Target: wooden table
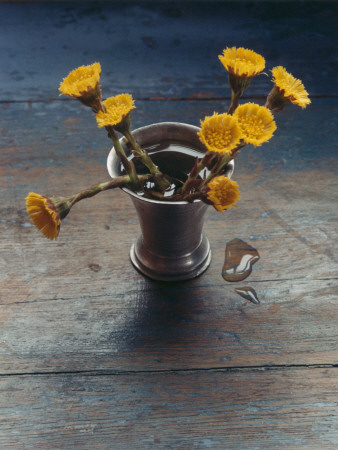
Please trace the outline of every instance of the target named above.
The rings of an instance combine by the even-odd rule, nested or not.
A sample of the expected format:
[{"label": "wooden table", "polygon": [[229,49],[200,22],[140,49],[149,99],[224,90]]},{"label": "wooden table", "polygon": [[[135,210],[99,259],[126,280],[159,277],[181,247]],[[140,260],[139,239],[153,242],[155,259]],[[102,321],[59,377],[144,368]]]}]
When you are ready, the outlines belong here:
[{"label": "wooden table", "polygon": [[[0,164],[0,449],[183,449],[338,448],[337,339],[336,191],[337,107],[336,2],[276,2],[123,2],[49,2],[1,3]],[[253,48],[267,59],[267,71],[280,64],[304,82],[313,102],[305,111],[292,105],[276,116],[277,130],[273,139],[260,147],[248,146],[236,160],[235,178],[241,189],[240,204],[223,215],[210,208],[205,226],[213,251],[211,267],[198,279],[177,283],[154,282],[141,276],[129,263],[129,247],[140,230],[131,201],[118,189],[77,204],[63,224],[58,241],[47,241],[31,224],[25,210],[25,197],[30,190],[48,195],[68,195],[108,178],[105,166],[111,143],[103,131],[98,129],[91,111],[72,99],[57,96],[59,83],[68,72],[79,65],[101,61],[104,97],[128,91],[135,97],[137,109],[132,114],[134,128],[159,121],[177,121],[198,125],[203,116],[225,111],[230,103],[227,76],[217,58],[224,48],[232,45]],[[221,276],[225,244],[237,237],[258,248],[261,258],[245,283],[226,283]],[[243,99],[262,103],[272,84],[263,74],[253,80]],[[243,300],[233,289],[245,284],[254,288],[262,302],[258,305]]]}]

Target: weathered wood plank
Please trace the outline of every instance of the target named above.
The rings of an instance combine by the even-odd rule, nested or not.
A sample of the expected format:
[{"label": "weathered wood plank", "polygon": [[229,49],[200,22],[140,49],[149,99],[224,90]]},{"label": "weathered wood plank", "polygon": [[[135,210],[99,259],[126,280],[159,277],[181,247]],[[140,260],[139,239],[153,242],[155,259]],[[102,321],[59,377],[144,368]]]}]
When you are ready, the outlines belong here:
[{"label": "weathered wood plank", "polygon": [[[53,170],[65,169],[68,165],[102,164],[102,177],[106,176],[105,168],[107,155],[112,145],[105,132],[97,127],[95,119],[91,111],[75,100],[66,101],[6,103],[0,108],[1,131],[0,175],[9,177],[16,174],[15,169],[29,171],[32,167]],[[338,126],[338,99],[313,99],[313,104],[303,111],[298,107],[291,105],[275,116],[277,130],[271,140],[259,147],[247,146],[238,159],[236,170],[260,171],[260,179],[266,170],[278,170],[282,173],[302,169],[324,169],[333,172],[337,166],[336,155],[337,149],[336,134]],[[140,101],[136,102],[136,108],[131,115],[133,129],[153,123],[167,121],[187,123],[198,126],[205,116],[212,115],[214,111],[221,113],[225,112],[229,106],[229,101]],[[83,176],[88,172],[88,166]]]},{"label": "weathered wood plank", "polygon": [[[2,44],[2,66],[7,69],[2,74],[0,86],[0,100],[47,99],[58,96],[57,89],[61,80],[71,70],[79,65],[100,61],[103,68],[102,80],[108,96],[121,92],[130,91],[137,97],[201,97],[230,96],[225,84],[226,74],[217,57],[226,46],[242,46],[251,48],[263,54],[267,61],[267,72],[273,67],[282,64],[297,77],[302,79],[310,94],[337,94],[336,73],[336,24],[337,10],[335,2],[183,2],[172,1],[164,2],[64,2],[0,3],[1,22],[0,37]],[[271,84],[266,76],[259,76],[248,92],[258,95],[265,95]]]},{"label": "weathered wood plank", "polygon": [[2,449],[26,449],[30,448],[59,449],[69,448],[84,449],[108,449],[153,448],[243,449],[260,448],[310,448],[333,449],[338,445],[338,424],[337,369],[317,368],[311,369],[208,371],[154,373],[98,376],[80,375],[1,377],[0,382],[0,392],[2,403],[0,414],[0,444]]},{"label": "weathered wood plank", "polygon": [[[232,237],[231,226],[245,239],[266,241],[267,237],[274,237],[268,252],[283,233],[294,240],[293,246],[296,254],[308,247],[313,254],[332,256],[330,245],[335,243],[335,210],[330,207],[335,199],[335,155],[337,148],[332,140],[337,126],[337,102],[333,100],[315,100],[313,107],[303,112],[291,107],[276,118],[279,127],[274,138],[268,143],[257,148],[246,147],[237,159],[234,177],[240,184],[242,195],[239,207],[221,215],[210,209],[209,223],[218,228],[211,231],[214,239],[219,239],[217,245],[223,250],[225,242]],[[54,102],[48,105],[34,103],[26,110],[26,104],[12,104],[2,112],[3,134],[0,159],[2,198],[1,224],[5,247],[9,245],[8,232],[15,240],[24,236],[34,236],[34,243],[41,241],[29,225],[23,202],[25,196],[31,190],[50,195],[69,195],[87,186],[107,179],[105,160],[111,144],[102,130],[98,130],[91,113],[76,102]],[[124,227],[127,221],[132,234],[138,232],[133,209],[120,192],[106,193],[77,205],[65,222],[59,242],[77,239],[84,233],[91,233],[89,224],[98,224],[100,231],[104,226],[113,228],[125,234]],[[134,117],[135,127],[159,120],[175,120],[198,124],[198,118],[203,117],[215,108],[222,110],[224,102],[145,102],[139,102]],[[327,276],[330,271],[325,263],[319,267],[309,260],[310,267],[317,270],[317,276]],[[309,136],[303,125],[305,119],[308,130],[316,127],[320,116],[320,132]],[[302,264],[303,254],[298,258],[305,277],[312,273]],[[113,236],[105,230],[108,240],[103,245],[112,246]],[[280,246],[279,250],[288,255],[289,248]],[[17,128],[15,119],[21,124]],[[295,258],[292,262],[295,271]],[[282,278],[290,277],[283,273]],[[123,237],[129,241],[133,238]]]},{"label": "weathered wood plank", "polygon": [[[331,181],[324,170],[319,172],[318,189],[326,195],[315,202],[313,191],[306,188],[318,172],[310,171],[297,172],[290,176],[265,178],[264,184],[256,187],[250,175],[242,174],[236,178],[242,188],[242,199],[239,207],[221,215],[211,208],[205,224],[205,230],[210,239],[213,251],[212,267],[217,268],[217,278],[208,272],[207,280],[211,278],[210,284],[219,283],[226,242],[237,237],[250,242],[259,250],[261,259],[254,269],[253,275],[262,280],[285,280],[329,278],[338,276],[335,255],[336,242],[335,211],[331,206],[334,199]],[[36,298],[51,283],[57,283],[59,296],[65,297],[75,275],[85,283],[90,264],[94,263],[109,271],[109,278],[114,273],[114,278],[127,279],[131,274],[125,275],[129,263],[128,258],[129,247],[140,231],[134,209],[126,195],[119,191],[100,195],[76,206],[62,225],[61,233],[57,242],[50,242],[34,229],[25,211],[24,198],[28,191],[26,183],[3,192],[2,199],[7,201],[2,208],[0,228],[1,232],[1,291],[3,302]],[[29,189],[43,192],[55,183],[57,192],[62,189],[61,180],[42,172],[45,176],[38,177]],[[38,280],[38,286],[28,290],[23,298],[8,282],[11,277],[27,286]],[[69,170],[65,173],[79,181],[83,174]],[[105,279],[104,272],[95,274],[97,281]],[[305,187],[298,187],[297,181],[301,176]],[[265,192],[273,185],[268,199]],[[39,285],[42,291],[35,291]],[[71,288],[76,292],[77,286]],[[294,195],[293,202],[289,200]]]},{"label": "weathered wood plank", "polygon": [[[58,282],[50,281],[43,292],[38,280],[27,286],[22,282],[8,281],[21,296],[24,290],[35,289],[36,299],[0,306],[0,374],[90,370],[136,371],[226,367],[242,367],[268,365],[338,364],[337,335],[337,293],[335,280],[293,281],[289,280],[272,282],[254,281],[247,282],[257,291],[262,303],[258,305],[246,303],[234,292],[234,288],[242,285],[201,285],[207,274],[197,283],[192,282],[168,286],[136,278],[131,268],[127,268],[124,280],[116,279],[113,272],[107,271],[104,280],[96,278],[87,266],[81,270],[88,275],[84,278],[75,274],[72,279],[58,278]],[[65,284],[69,297],[60,297],[58,291],[60,283]]]},{"label": "weathered wood plank", "polygon": [[[24,198],[29,190],[50,194],[66,195],[106,178],[105,159],[109,142],[104,134],[98,130],[90,113],[75,102],[54,102],[46,104],[12,104],[2,111],[4,135],[0,158],[1,176],[0,269],[1,373],[61,370],[97,370],[102,369],[141,370],[145,368],[179,368],[337,362],[337,311],[335,281],[337,266],[334,257],[336,239],[334,199],[335,185],[332,138],[337,119],[335,100],[315,100],[314,106],[303,113],[292,107],[278,117],[281,132],[268,144],[256,149],[245,149],[238,159],[234,178],[240,183],[242,198],[238,206],[222,216],[211,209],[205,228],[212,244],[213,260],[210,269],[197,280],[175,285],[152,282],[143,278],[130,266],[128,254],[130,245],[138,233],[138,225],[132,205],[121,191],[109,192],[77,205],[65,222],[58,242],[50,242],[39,235],[30,223],[25,211]],[[226,242],[237,237],[246,240],[257,248],[261,256],[246,284],[252,284],[263,302],[260,306],[245,303],[234,291],[235,285],[225,283],[220,276]],[[215,107],[214,102],[141,102],[135,117],[135,127],[158,120],[184,120],[193,124]],[[320,133],[308,138],[303,124],[306,119],[308,129],[314,129],[319,116],[321,121]]]},{"label": "weathered wood plank", "polygon": [[[329,2],[86,2],[0,3],[3,71],[0,86],[0,449],[51,448],[107,449],[116,448],[338,448],[338,408],[336,367],[338,363],[337,330],[336,197],[337,70],[335,56],[336,4]],[[103,68],[102,78],[104,97],[127,91],[139,99],[133,117],[134,127],[160,121],[178,121],[196,124],[206,115],[227,110],[228,101],[206,99],[230,97],[225,73],[216,57],[225,46],[240,45],[260,51],[267,59],[267,70],[280,63],[303,81],[313,98],[313,104],[303,112],[292,106],[276,117],[278,129],[272,142],[256,149],[247,147],[238,158],[234,177],[242,189],[239,207],[221,215],[210,209],[205,228],[211,242],[213,258],[211,267],[200,278],[183,283],[156,283],[144,278],[130,266],[128,249],[139,230],[132,205],[121,191],[108,192],[76,206],[63,225],[59,241],[49,243],[33,229],[25,211],[24,198],[29,191],[65,195],[107,178],[104,160],[111,145],[104,132],[98,130],[91,113],[76,102],[57,98],[59,81],[74,67],[100,60]],[[262,255],[248,281],[228,284],[220,277],[226,242],[236,237],[252,243]],[[266,76],[259,76],[246,93],[261,102],[272,85]],[[254,286],[262,303],[258,305],[247,303],[233,291],[244,284]]]}]

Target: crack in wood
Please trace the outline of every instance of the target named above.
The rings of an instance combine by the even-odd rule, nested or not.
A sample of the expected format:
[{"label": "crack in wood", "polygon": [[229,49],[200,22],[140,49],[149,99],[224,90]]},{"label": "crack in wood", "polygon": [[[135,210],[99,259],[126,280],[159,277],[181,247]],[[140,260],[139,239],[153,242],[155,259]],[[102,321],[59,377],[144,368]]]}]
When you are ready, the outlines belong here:
[{"label": "crack in wood", "polygon": [[249,366],[217,367],[204,368],[170,369],[148,370],[95,370],[53,371],[47,372],[49,371],[26,372],[0,373],[0,377],[25,376],[43,376],[66,375],[106,376],[134,375],[147,374],[174,373],[185,373],[208,372],[222,372],[226,373],[243,372],[265,371],[274,370],[286,370],[309,369],[319,369],[326,368],[333,369],[338,368],[338,363],[336,364],[295,364],[273,365]]}]

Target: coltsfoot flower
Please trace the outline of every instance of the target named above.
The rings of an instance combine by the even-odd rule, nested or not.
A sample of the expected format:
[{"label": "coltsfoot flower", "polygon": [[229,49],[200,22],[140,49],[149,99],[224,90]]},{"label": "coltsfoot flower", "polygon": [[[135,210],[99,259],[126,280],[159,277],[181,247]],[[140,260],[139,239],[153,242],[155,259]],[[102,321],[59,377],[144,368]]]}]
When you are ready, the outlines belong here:
[{"label": "coltsfoot flower", "polygon": [[207,186],[207,198],[213,205],[217,211],[221,212],[226,209],[232,206],[235,206],[236,201],[240,199],[240,194],[238,186],[236,182],[225,176],[217,176],[210,181]]},{"label": "coltsfoot flower", "polygon": [[242,137],[245,142],[258,146],[270,139],[277,127],[273,119],[274,118],[271,112],[268,108],[250,102],[245,104],[238,106],[234,113],[234,117],[237,119],[242,132]]},{"label": "coltsfoot flower", "polygon": [[97,123],[99,128],[110,126],[116,127],[118,125],[127,117],[132,109],[135,108],[134,104],[134,100],[130,94],[125,93],[106,99],[103,103],[105,111],[100,111],[95,115]]},{"label": "coltsfoot flower", "polygon": [[64,78],[60,84],[59,91],[65,95],[77,98],[90,96],[96,93],[99,84],[101,72],[101,67],[100,63],[96,62],[91,65],[86,66],[82,66],[70,72],[68,76]]},{"label": "coltsfoot flower", "polygon": [[302,83],[301,80],[297,79],[287,72],[285,68],[281,66],[277,66],[272,69],[273,81],[275,85],[267,99],[266,106],[273,111],[280,111],[286,104],[291,103],[299,106],[304,109],[308,105],[311,103],[309,96]]},{"label": "coltsfoot flower", "polygon": [[219,55],[219,59],[226,70],[231,74],[244,78],[251,78],[260,73],[264,70],[265,66],[265,59],[259,54],[251,50],[240,47],[240,48],[233,47],[231,48],[227,48],[223,51],[223,55]]},{"label": "coltsfoot flower", "polygon": [[57,238],[60,230],[61,218],[58,210],[56,206],[52,200],[42,195],[31,192],[26,198],[26,203],[27,211],[32,221],[38,230],[39,230],[48,238],[52,240]]},{"label": "coltsfoot flower", "polygon": [[[47,197],[36,193],[30,192],[26,198],[26,207],[30,218],[38,230],[39,230],[48,238],[52,240],[57,238],[60,230],[61,221],[67,216],[73,206],[78,202],[84,199],[92,197],[101,192],[118,187],[127,186],[131,181],[130,177],[126,175],[113,178],[107,182],[99,183],[88,188],[69,197]],[[139,182],[143,183],[152,177],[149,173],[138,178]]]},{"label": "coltsfoot flower", "polygon": [[224,155],[225,154],[231,154],[231,152],[239,142],[242,136],[241,130],[238,123],[237,119],[230,115],[225,113],[221,114],[214,113],[213,116],[209,116],[205,117],[204,121],[201,121],[201,130],[198,135],[202,143],[204,143],[208,150],[214,152]]}]

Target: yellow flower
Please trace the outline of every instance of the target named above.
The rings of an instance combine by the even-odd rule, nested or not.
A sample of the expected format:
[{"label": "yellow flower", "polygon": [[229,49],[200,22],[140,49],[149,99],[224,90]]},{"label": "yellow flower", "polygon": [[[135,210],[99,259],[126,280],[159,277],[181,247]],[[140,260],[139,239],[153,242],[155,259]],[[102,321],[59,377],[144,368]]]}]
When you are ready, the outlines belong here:
[{"label": "yellow flower", "polygon": [[210,181],[207,186],[207,198],[213,205],[217,211],[221,212],[225,209],[227,209],[231,206],[235,206],[236,201],[239,200],[240,196],[238,184],[225,176],[217,176]]},{"label": "yellow flower", "polygon": [[57,238],[60,229],[61,219],[58,211],[55,205],[52,200],[48,198],[38,194],[31,192],[26,198],[26,203],[27,211],[32,221],[36,227],[38,229],[48,238],[52,240]]},{"label": "yellow flower", "polygon": [[251,78],[260,73],[264,70],[265,66],[265,60],[262,56],[255,52],[251,50],[240,47],[240,48],[233,47],[231,48],[227,48],[223,51],[223,55],[219,55],[219,58],[224,67],[229,73],[240,77],[247,78]]},{"label": "yellow flower", "polygon": [[130,94],[121,94],[114,97],[110,97],[103,102],[105,111],[100,111],[96,114],[96,118],[99,129],[106,126],[114,126],[120,124],[128,115],[133,108],[135,108],[134,104],[134,100]]},{"label": "yellow flower", "polygon": [[60,84],[59,90],[65,95],[78,98],[82,97],[86,97],[95,94],[99,86],[100,77],[101,73],[101,68],[100,63],[97,62],[87,66],[82,66],[70,72],[69,74]]},{"label": "yellow flower", "polygon": [[201,142],[205,144],[208,150],[222,154],[226,153],[231,154],[231,150],[233,150],[239,142],[241,138],[241,131],[237,119],[230,115],[225,113],[221,114],[214,113],[214,115],[205,117],[205,121],[201,121],[201,130],[198,134]]},{"label": "yellow flower", "polygon": [[278,66],[272,69],[273,81],[278,89],[280,93],[287,101],[297,105],[304,109],[307,105],[311,103],[308,93],[305,89],[302,83],[299,79],[294,78],[291,74],[287,72],[285,68],[281,66]]},{"label": "yellow flower", "polygon": [[272,114],[269,109],[263,106],[260,106],[254,103],[247,103],[237,107],[236,111],[234,113],[234,117],[237,119],[242,132],[242,137],[245,142],[258,146],[270,139],[277,128]]}]

